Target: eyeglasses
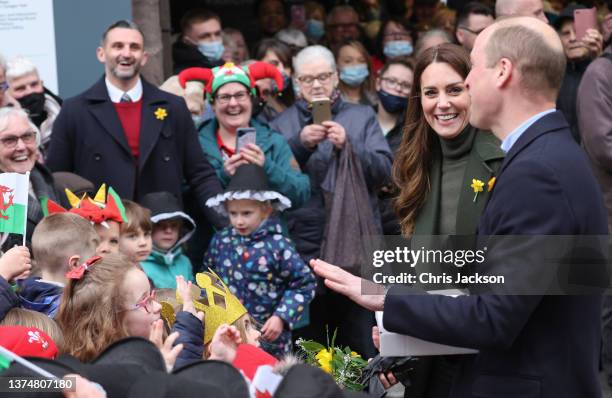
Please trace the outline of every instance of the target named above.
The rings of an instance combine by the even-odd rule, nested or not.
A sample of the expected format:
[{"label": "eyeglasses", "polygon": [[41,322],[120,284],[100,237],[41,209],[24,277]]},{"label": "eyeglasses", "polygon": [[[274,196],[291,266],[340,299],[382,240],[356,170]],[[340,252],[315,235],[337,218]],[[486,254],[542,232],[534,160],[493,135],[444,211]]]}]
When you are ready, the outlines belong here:
[{"label": "eyeglasses", "polygon": [[466,31],[475,35],[479,35],[486,27],[476,31],[468,28],[464,26],[458,26],[458,29],[462,29]]},{"label": "eyeglasses", "polygon": [[325,72],[327,73],[322,73],[316,76],[306,75],[305,75],[298,77],[298,81],[303,85],[307,87],[307,86],[311,86],[313,84],[314,80],[317,80],[321,85],[328,83],[334,72]]},{"label": "eyeglasses", "polygon": [[4,92],[5,91],[9,88],[9,86],[7,82],[5,81],[1,82],[0,83],[0,91]]},{"label": "eyeglasses", "polygon": [[231,100],[233,98],[238,102],[242,102],[246,101],[249,97],[249,95],[247,91],[242,91],[232,94],[222,94],[216,95],[215,99],[218,103],[223,105],[228,104]]},{"label": "eyeglasses", "polygon": [[406,82],[401,82],[393,78],[386,77],[382,77],[381,79],[384,85],[391,89],[394,89],[400,91],[406,92],[410,92],[412,86],[410,83]]},{"label": "eyeglasses", "polygon": [[27,145],[35,143],[36,137],[36,131],[30,131],[18,136],[11,135],[0,138],[0,143],[5,147],[11,149],[15,147],[20,139]]},{"label": "eyeglasses", "polygon": [[152,313],[154,310],[154,305],[156,294],[156,290],[152,290],[148,296],[147,296],[130,308],[126,309],[129,311],[130,310],[137,310],[141,308],[144,308],[147,313]]}]

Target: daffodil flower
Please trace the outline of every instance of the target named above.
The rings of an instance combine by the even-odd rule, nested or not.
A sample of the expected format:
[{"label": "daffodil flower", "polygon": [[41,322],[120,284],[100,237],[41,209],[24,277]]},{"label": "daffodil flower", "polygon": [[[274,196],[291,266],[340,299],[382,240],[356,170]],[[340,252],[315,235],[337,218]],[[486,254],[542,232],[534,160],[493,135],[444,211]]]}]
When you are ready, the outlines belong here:
[{"label": "daffodil flower", "polygon": [[472,187],[475,194],[473,201],[474,203],[476,200],[479,192],[483,192],[484,188],[484,182],[478,179],[472,179],[472,183],[470,186]]}]

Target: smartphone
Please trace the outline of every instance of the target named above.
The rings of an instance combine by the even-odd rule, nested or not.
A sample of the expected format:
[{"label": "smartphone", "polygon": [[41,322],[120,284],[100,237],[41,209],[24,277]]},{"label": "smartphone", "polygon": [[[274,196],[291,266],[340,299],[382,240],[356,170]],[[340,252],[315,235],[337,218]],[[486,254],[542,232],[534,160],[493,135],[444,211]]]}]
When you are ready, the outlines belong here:
[{"label": "smartphone", "polygon": [[313,124],[322,124],[322,122],[332,120],[330,100],[327,98],[323,98],[321,99],[314,99],[311,104],[312,108],[311,110],[313,118]]},{"label": "smartphone", "polygon": [[237,131],[236,145],[235,150],[237,154],[240,150],[240,149],[250,143],[255,144],[256,142],[256,132],[255,128],[251,127],[244,128],[238,128]]},{"label": "smartphone", "polygon": [[580,9],[574,10],[574,25],[576,40],[582,40],[586,34],[587,29],[597,29],[597,19],[596,8],[594,7],[590,9]]}]

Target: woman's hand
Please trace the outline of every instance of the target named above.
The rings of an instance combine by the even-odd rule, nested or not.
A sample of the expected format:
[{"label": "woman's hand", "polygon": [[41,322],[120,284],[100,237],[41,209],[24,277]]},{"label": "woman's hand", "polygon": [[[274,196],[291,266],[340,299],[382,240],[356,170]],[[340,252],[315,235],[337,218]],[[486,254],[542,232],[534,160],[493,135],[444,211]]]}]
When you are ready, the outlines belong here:
[{"label": "woman's hand", "polygon": [[346,132],[343,126],[336,122],[332,121],[326,121],[321,124],[326,128],[328,141],[329,140],[336,148],[341,149],[343,148],[346,142]]},{"label": "woman's hand", "polygon": [[7,282],[16,278],[22,279],[28,276],[31,269],[31,261],[29,249],[25,246],[15,246],[4,253],[0,259],[0,274]]},{"label": "woman's hand", "polygon": [[266,321],[261,330],[262,336],[263,339],[269,342],[272,342],[278,339],[284,328],[284,324],[282,319],[278,315],[273,315]]},{"label": "woman's hand", "polygon": [[260,147],[252,143],[250,143],[240,149],[240,153],[244,159],[250,163],[255,164],[263,168],[265,161],[265,156],[263,152]]},{"label": "woman's hand", "polygon": [[583,45],[588,49],[590,58],[593,59],[597,58],[602,53],[603,49],[603,37],[599,31],[595,29],[587,29],[586,34],[581,40]]},{"label": "woman's hand", "polygon": [[159,319],[154,322],[150,333],[149,340],[154,343],[161,353],[165,362],[167,371],[170,373],[174,365],[179,354],[183,348],[183,344],[179,344],[173,347],[174,343],[180,334],[177,332],[171,333],[163,342],[163,320]]},{"label": "woman's hand", "polygon": [[315,124],[311,124],[304,127],[300,133],[300,140],[304,146],[308,148],[313,149],[323,140],[327,137],[327,129],[322,125]]},{"label": "woman's hand", "polygon": [[243,157],[242,153],[238,153],[240,154],[235,154],[229,158],[224,162],[224,169],[226,174],[231,177],[235,174],[236,169],[240,166],[244,164],[248,164],[248,161]]},{"label": "woman's hand", "polygon": [[203,322],[204,313],[200,311],[196,311],[191,294],[192,282],[190,281],[186,282],[183,276],[180,275],[176,277],[177,290],[183,302],[183,311],[190,313]]},{"label": "woman's hand", "polygon": [[242,343],[242,339],[240,333],[236,327],[224,324],[217,328],[209,346],[210,355],[207,359],[212,359],[221,360],[229,363],[233,362],[236,356],[237,346]]}]

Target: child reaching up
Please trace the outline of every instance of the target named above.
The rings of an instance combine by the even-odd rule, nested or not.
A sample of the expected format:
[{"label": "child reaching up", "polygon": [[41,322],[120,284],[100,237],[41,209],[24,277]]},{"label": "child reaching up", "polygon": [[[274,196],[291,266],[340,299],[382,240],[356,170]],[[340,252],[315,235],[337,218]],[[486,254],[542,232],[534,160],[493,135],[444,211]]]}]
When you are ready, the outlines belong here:
[{"label": "child reaching up", "polygon": [[175,196],[168,192],[156,192],[145,195],[141,201],[141,205],[151,211],[151,221],[153,225],[152,233],[153,249],[148,258],[141,264],[148,277],[152,280],[156,288],[176,288],[176,276],[182,276],[189,281],[193,281],[192,265],[189,259],[183,252],[182,246],[195,232],[196,225],[192,218],[183,212],[178,200]]},{"label": "child reaching up", "polygon": [[225,192],[207,200],[207,206],[212,207],[223,215],[229,215],[231,226],[218,231],[214,236],[205,255],[204,266],[212,268],[223,280],[240,300],[256,321],[264,326],[261,329],[263,342],[262,348],[278,357],[291,351],[291,330],[307,308],[314,295],[315,281],[313,274],[300,257],[291,241],[282,235],[282,228],[278,219],[272,216],[273,210],[282,210],[290,207],[290,200],[278,193],[270,190],[264,169],[254,164],[249,164],[238,167]]}]

